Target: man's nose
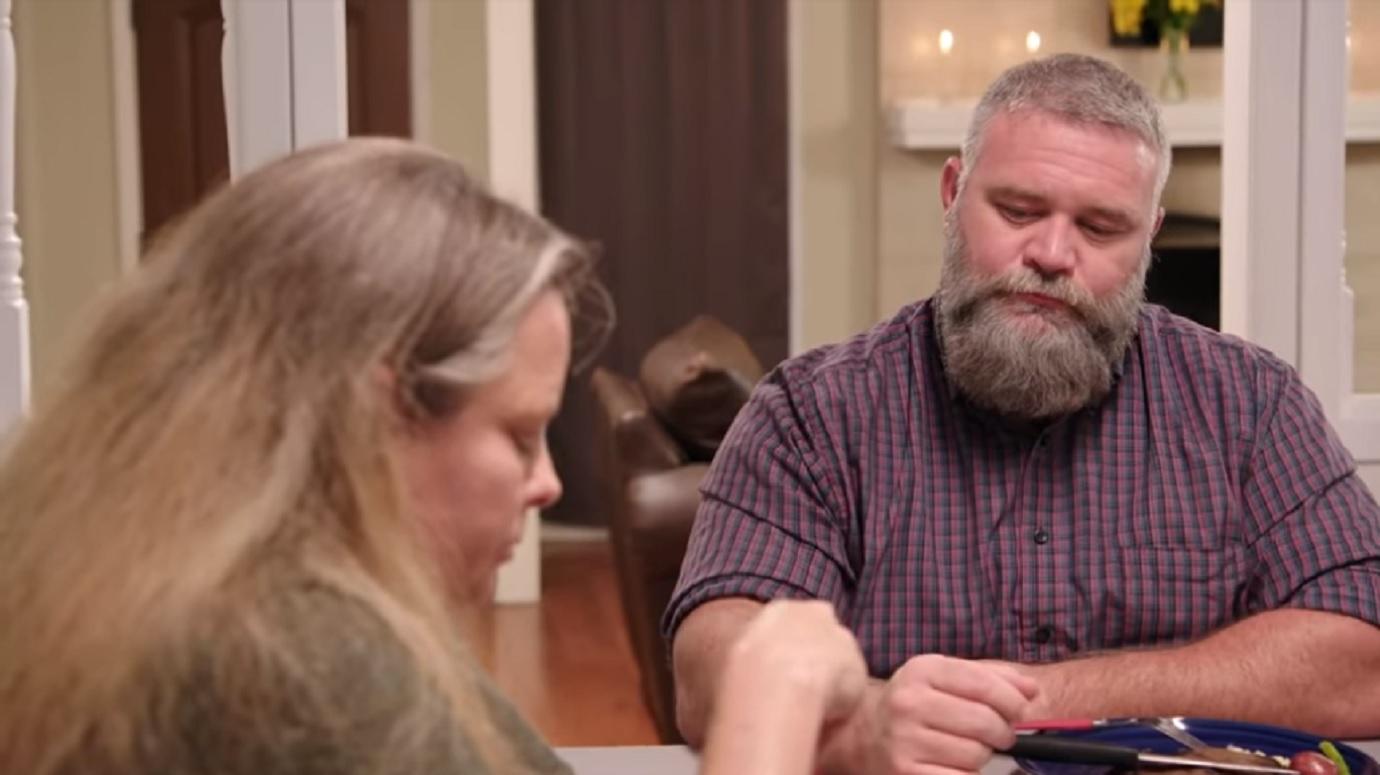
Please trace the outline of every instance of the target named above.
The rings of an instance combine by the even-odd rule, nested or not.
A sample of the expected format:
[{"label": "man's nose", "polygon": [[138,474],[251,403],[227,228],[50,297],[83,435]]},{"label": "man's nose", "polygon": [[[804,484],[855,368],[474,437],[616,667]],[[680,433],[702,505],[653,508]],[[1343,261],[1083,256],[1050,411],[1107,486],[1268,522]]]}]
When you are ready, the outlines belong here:
[{"label": "man's nose", "polygon": [[1075,233],[1075,225],[1066,218],[1055,216],[1044,220],[1036,226],[1025,246],[1023,262],[1042,276],[1049,277],[1065,275],[1071,272],[1076,264]]}]

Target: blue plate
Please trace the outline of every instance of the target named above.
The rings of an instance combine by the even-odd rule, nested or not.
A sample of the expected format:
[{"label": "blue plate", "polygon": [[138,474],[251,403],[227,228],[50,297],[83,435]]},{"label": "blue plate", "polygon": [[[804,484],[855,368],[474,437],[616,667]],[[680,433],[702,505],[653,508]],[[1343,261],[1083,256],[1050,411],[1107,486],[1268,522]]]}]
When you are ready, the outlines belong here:
[{"label": "blue plate", "polygon": [[[1290,756],[1304,750],[1316,750],[1324,738],[1291,729],[1244,722],[1191,718],[1182,720],[1187,731],[1212,746],[1224,747],[1230,745],[1271,755]],[[1086,740],[1131,747],[1147,752],[1177,754],[1183,752],[1183,746],[1151,727],[1141,724],[1111,724],[1087,730],[1043,733],[1073,739]],[[1017,763],[1024,770],[1035,775],[1105,775],[1111,769],[1103,765],[1086,765],[1018,759]],[[1353,775],[1380,775],[1380,763],[1353,747],[1333,741],[1346,761]]]}]

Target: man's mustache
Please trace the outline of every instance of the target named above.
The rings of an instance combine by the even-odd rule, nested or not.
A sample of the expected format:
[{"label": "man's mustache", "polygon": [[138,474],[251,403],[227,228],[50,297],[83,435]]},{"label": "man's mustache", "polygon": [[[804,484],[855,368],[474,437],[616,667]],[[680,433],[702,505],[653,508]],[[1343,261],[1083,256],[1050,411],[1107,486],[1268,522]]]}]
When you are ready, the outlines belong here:
[{"label": "man's mustache", "polygon": [[1042,295],[1064,304],[1073,314],[1084,322],[1096,319],[1096,304],[1090,293],[1065,278],[1046,279],[1031,271],[1015,271],[981,281],[969,298],[960,300],[956,314],[961,318],[966,318],[976,313],[978,307],[985,302],[1005,296],[1028,293]]}]

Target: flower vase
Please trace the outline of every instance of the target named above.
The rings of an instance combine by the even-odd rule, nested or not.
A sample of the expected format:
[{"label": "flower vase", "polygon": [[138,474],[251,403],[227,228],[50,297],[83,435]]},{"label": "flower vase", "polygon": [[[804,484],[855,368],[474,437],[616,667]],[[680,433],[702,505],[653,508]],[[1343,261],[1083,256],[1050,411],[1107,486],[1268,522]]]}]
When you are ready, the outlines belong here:
[{"label": "flower vase", "polygon": [[1186,80],[1182,71],[1182,55],[1187,46],[1187,31],[1179,27],[1165,26],[1162,30],[1162,40],[1164,45],[1166,65],[1159,84],[1158,95],[1163,103],[1177,103],[1185,100],[1188,92]]}]

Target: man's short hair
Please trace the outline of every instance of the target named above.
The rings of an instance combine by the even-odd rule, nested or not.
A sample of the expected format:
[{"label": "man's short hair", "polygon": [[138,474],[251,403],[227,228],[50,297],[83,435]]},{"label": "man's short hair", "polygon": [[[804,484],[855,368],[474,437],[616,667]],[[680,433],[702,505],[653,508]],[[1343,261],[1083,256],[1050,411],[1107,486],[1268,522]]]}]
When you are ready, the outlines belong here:
[{"label": "man's short hair", "polygon": [[963,177],[976,165],[987,125],[995,115],[1026,110],[1048,114],[1073,123],[1099,125],[1131,132],[1142,139],[1157,153],[1158,165],[1155,195],[1157,201],[1170,171],[1172,155],[1157,102],[1144,87],[1116,66],[1091,56],[1063,53],[1023,63],[1006,70],[989,87],[977,105],[962,147]]}]

